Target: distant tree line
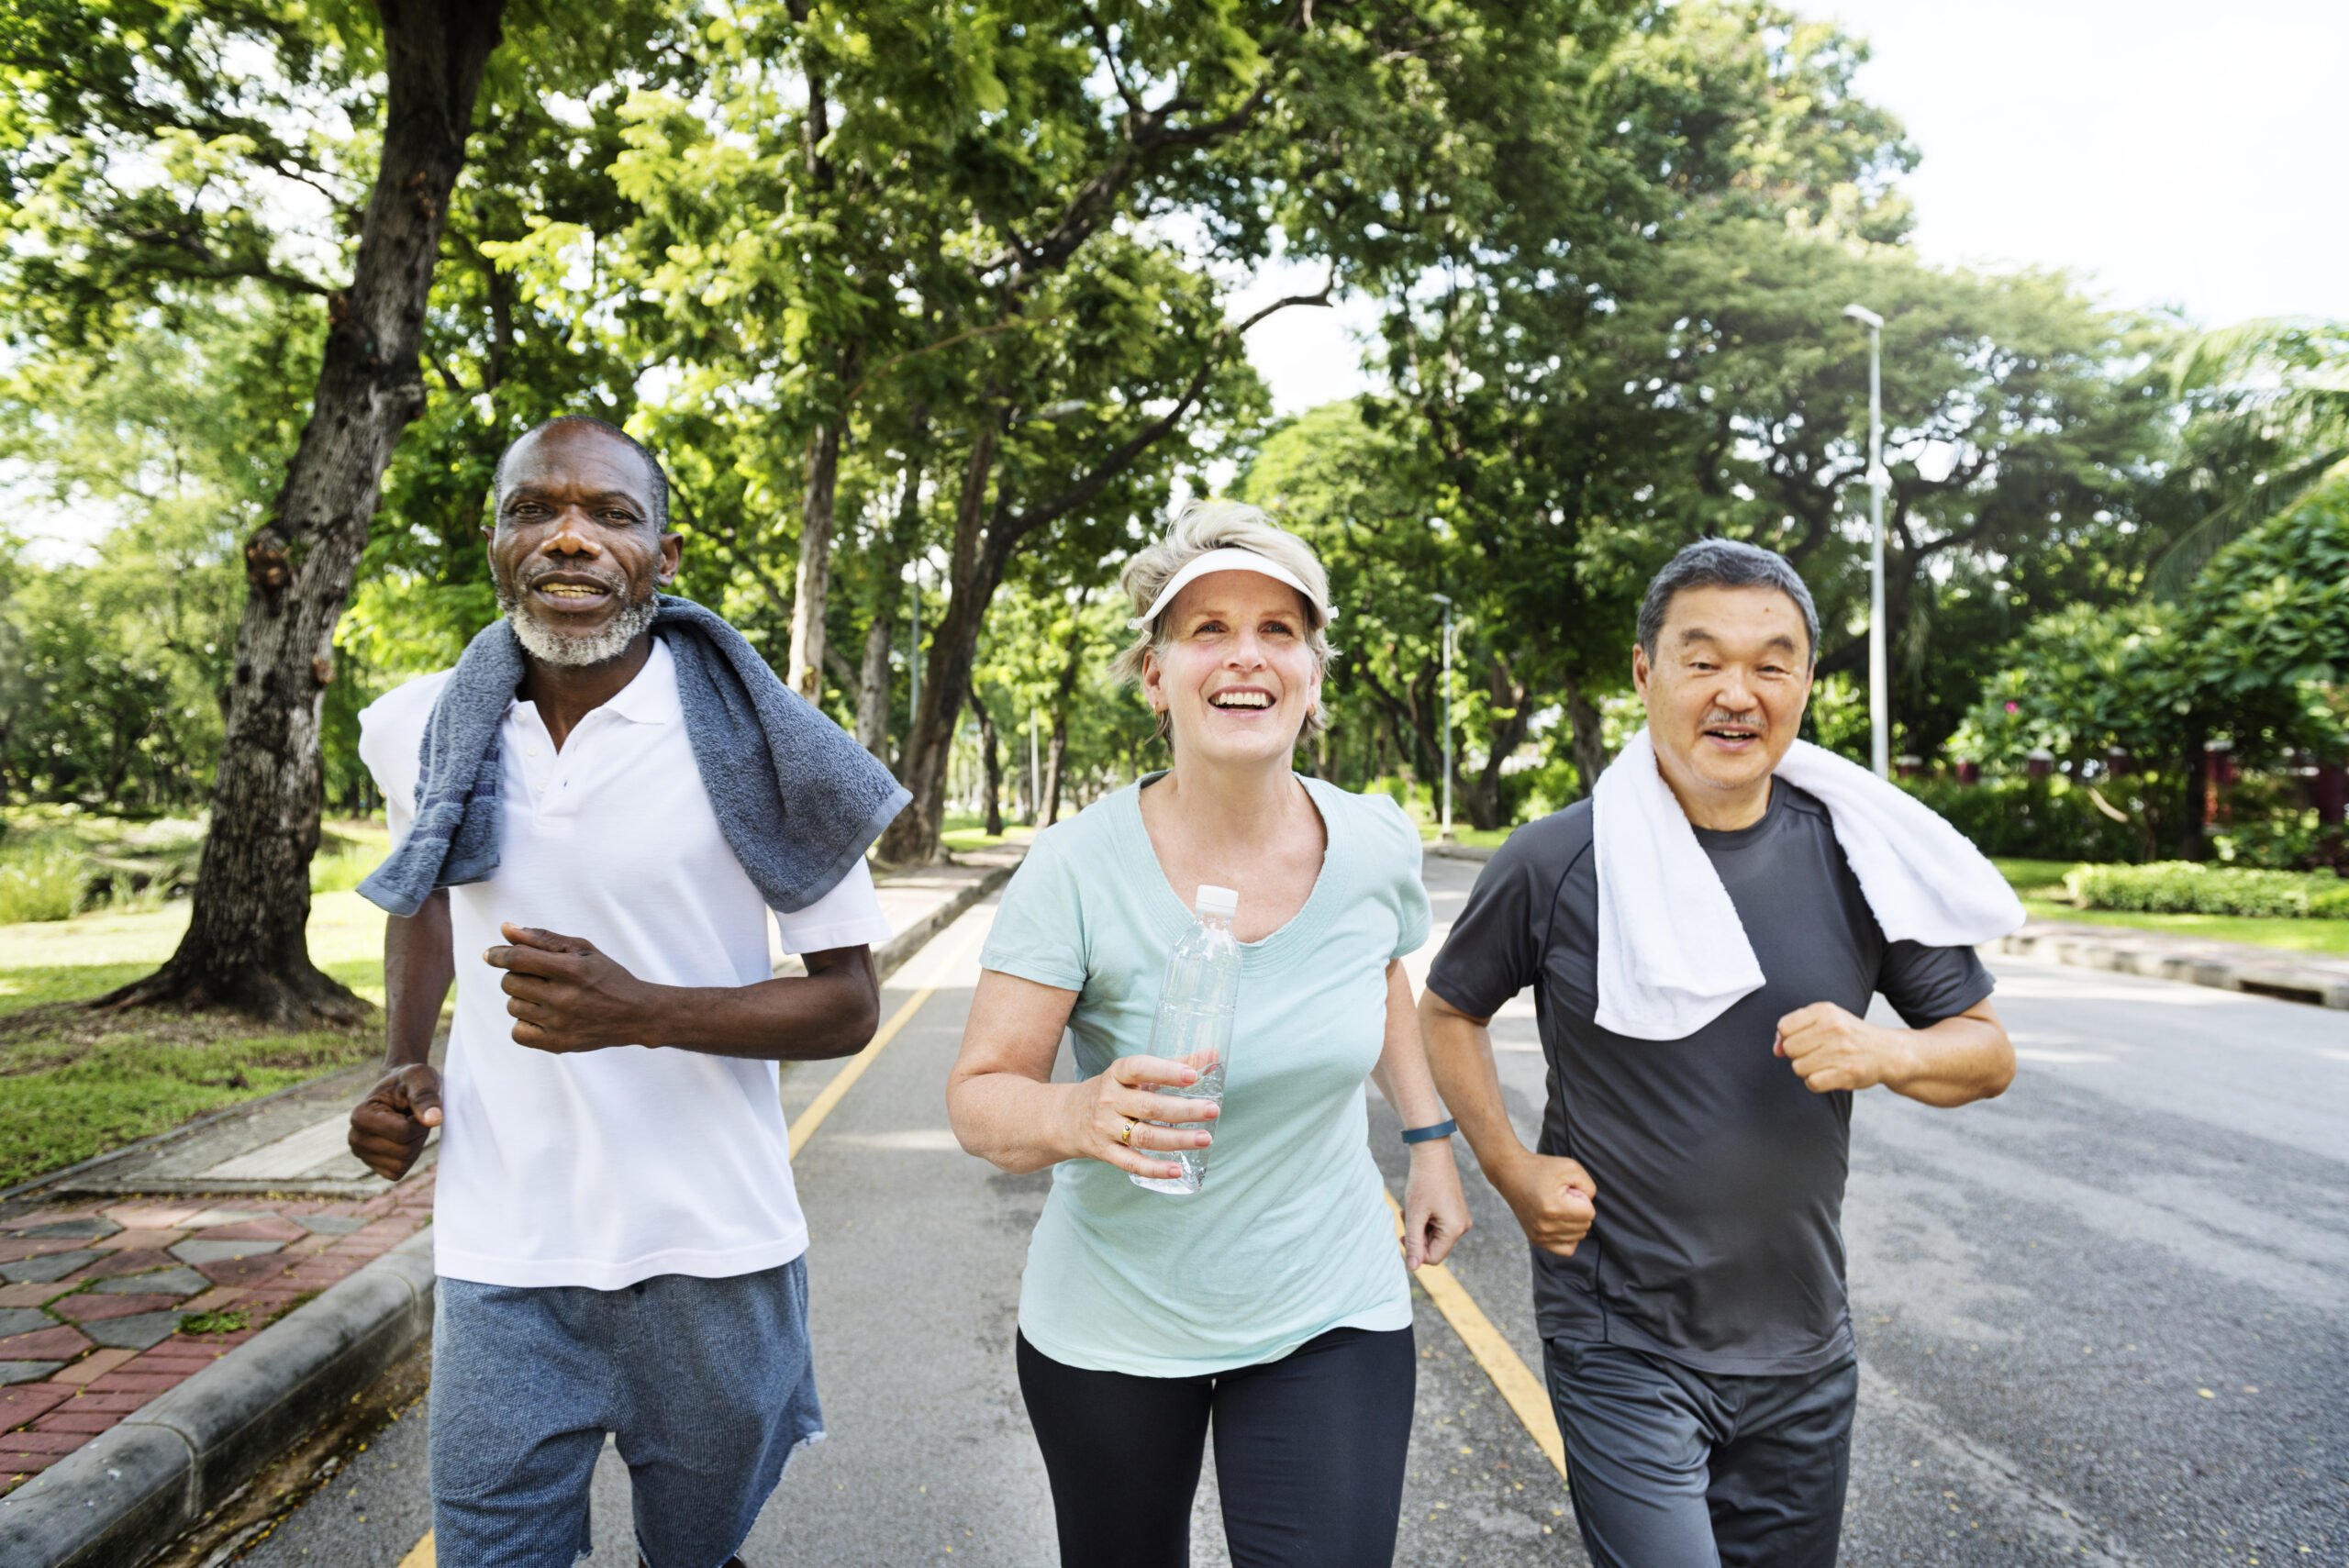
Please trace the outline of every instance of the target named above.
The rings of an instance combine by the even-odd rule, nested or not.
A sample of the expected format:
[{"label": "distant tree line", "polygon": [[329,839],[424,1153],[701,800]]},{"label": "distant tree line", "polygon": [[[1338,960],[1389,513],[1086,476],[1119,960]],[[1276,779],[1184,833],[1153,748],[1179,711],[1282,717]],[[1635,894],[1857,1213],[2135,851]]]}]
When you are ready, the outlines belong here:
[{"label": "distant tree line", "polygon": [[[1839,317],[1856,299],[1884,315],[1897,750],[2009,745],[1983,700],[2059,621],[2206,597],[2222,541],[2273,527],[2339,462],[2338,336],[2301,329],[2195,341],[2175,322],[2106,310],[2058,277],[1937,270],[1909,250],[1902,128],[1852,91],[1861,42],[1759,0],[1308,0],[1141,4],[618,0],[588,12],[508,0],[402,6],[53,2],[17,7],[0,104],[8,255],[0,263],[0,449],[18,492],[109,526],[90,553],[14,537],[0,564],[0,795],[212,815],[187,946],[130,999],[215,1001],[286,1018],[351,1011],[300,950],[321,804],[367,805],[353,717],[374,692],[447,662],[495,612],[480,544],[492,462],[521,429],[563,410],[620,420],[664,456],[687,549],[683,590],[718,607],[901,775],[916,800],[881,845],[898,862],[937,854],[953,759],[1038,746],[1035,813],[1151,763],[1153,742],[1102,672],[1123,629],[1115,570],[1178,491],[1226,484],[1311,535],[1331,561],[1343,616],[1331,730],[1306,762],[1345,782],[1431,777],[1442,744],[1436,591],[1454,604],[1461,813],[1481,827],[1573,796],[1604,766],[1638,586],[1680,541],[1710,531],[1768,542],[1800,562],[1827,618],[1821,669],[1841,701],[1864,679],[1865,347]],[[1368,396],[1277,422],[1243,350],[1250,325],[1345,295],[1377,304]],[[2195,723],[2235,722],[2223,695]],[[2293,743],[2338,744],[2314,719]]]}]

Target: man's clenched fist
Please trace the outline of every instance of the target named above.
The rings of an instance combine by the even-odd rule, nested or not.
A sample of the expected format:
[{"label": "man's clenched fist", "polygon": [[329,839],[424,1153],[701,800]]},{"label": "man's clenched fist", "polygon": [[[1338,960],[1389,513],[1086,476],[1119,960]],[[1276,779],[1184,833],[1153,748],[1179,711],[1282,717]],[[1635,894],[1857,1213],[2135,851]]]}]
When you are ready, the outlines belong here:
[{"label": "man's clenched fist", "polygon": [[350,1150],[371,1169],[388,1179],[397,1181],[412,1167],[432,1129],[442,1122],[440,1073],[429,1064],[414,1063],[387,1072],[351,1114],[349,1137]]},{"label": "man's clenched fist", "polygon": [[1896,1032],[1872,1025],[1837,1004],[1820,1002],[1782,1017],[1776,1027],[1776,1054],[1787,1059],[1809,1089],[1815,1093],[1864,1090],[1882,1084],[1898,1070],[1906,1043]]},{"label": "man's clenched fist", "polygon": [[1495,1184],[1511,1207],[1529,1239],[1538,1247],[1557,1256],[1571,1256],[1595,1223],[1596,1184],[1580,1162],[1568,1158],[1529,1153],[1496,1176]]},{"label": "man's clenched fist", "polygon": [[646,1042],[646,1001],[651,988],[584,939],[508,924],[500,927],[509,944],[487,949],[484,962],[507,973],[500,985],[509,998],[506,1008],[516,1020],[511,1035],[518,1044],[548,1052],[566,1053]]}]

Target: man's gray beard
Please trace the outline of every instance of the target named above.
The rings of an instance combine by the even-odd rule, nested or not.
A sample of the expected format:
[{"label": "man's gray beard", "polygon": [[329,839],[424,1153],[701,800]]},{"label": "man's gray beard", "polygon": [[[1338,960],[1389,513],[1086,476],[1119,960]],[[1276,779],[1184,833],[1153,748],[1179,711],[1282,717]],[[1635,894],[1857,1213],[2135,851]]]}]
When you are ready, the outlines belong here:
[{"label": "man's gray beard", "polygon": [[651,626],[659,610],[657,595],[648,594],[641,601],[622,608],[602,630],[589,636],[567,636],[553,631],[536,619],[527,606],[500,588],[497,594],[498,602],[526,652],[542,662],[562,667],[588,667],[608,662],[621,656],[641,633]]}]

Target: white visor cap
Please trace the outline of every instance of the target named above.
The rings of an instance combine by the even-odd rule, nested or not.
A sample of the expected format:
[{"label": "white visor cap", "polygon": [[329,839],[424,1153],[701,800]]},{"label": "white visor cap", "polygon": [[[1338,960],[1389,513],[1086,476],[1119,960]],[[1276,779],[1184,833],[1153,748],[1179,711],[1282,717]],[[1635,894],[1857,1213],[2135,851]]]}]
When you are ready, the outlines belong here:
[{"label": "white visor cap", "polygon": [[1133,630],[1150,628],[1184,588],[1201,576],[1222,571],[1245,571],[1269,577],[1296,590],[1324,626],[1337,617],[1334,609],[1316,600],[1310,589],[1295,573],[1267,557],[1241,547],[1224,547],[1207,551],[1190,561],[1169,579],[1145,612],[1128,622]]}]

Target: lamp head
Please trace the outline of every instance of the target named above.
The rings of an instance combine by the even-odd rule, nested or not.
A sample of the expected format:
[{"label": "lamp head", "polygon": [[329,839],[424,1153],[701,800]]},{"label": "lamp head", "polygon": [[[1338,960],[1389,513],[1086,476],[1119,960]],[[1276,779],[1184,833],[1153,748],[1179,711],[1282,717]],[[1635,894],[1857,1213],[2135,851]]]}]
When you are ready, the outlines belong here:
[{"label": "lamp head", "polygon": [[1873,329],[1881,329],[1884,324],[1883,317],[1857,303],[1846,305],[1842,314],[1845,317]]}]

